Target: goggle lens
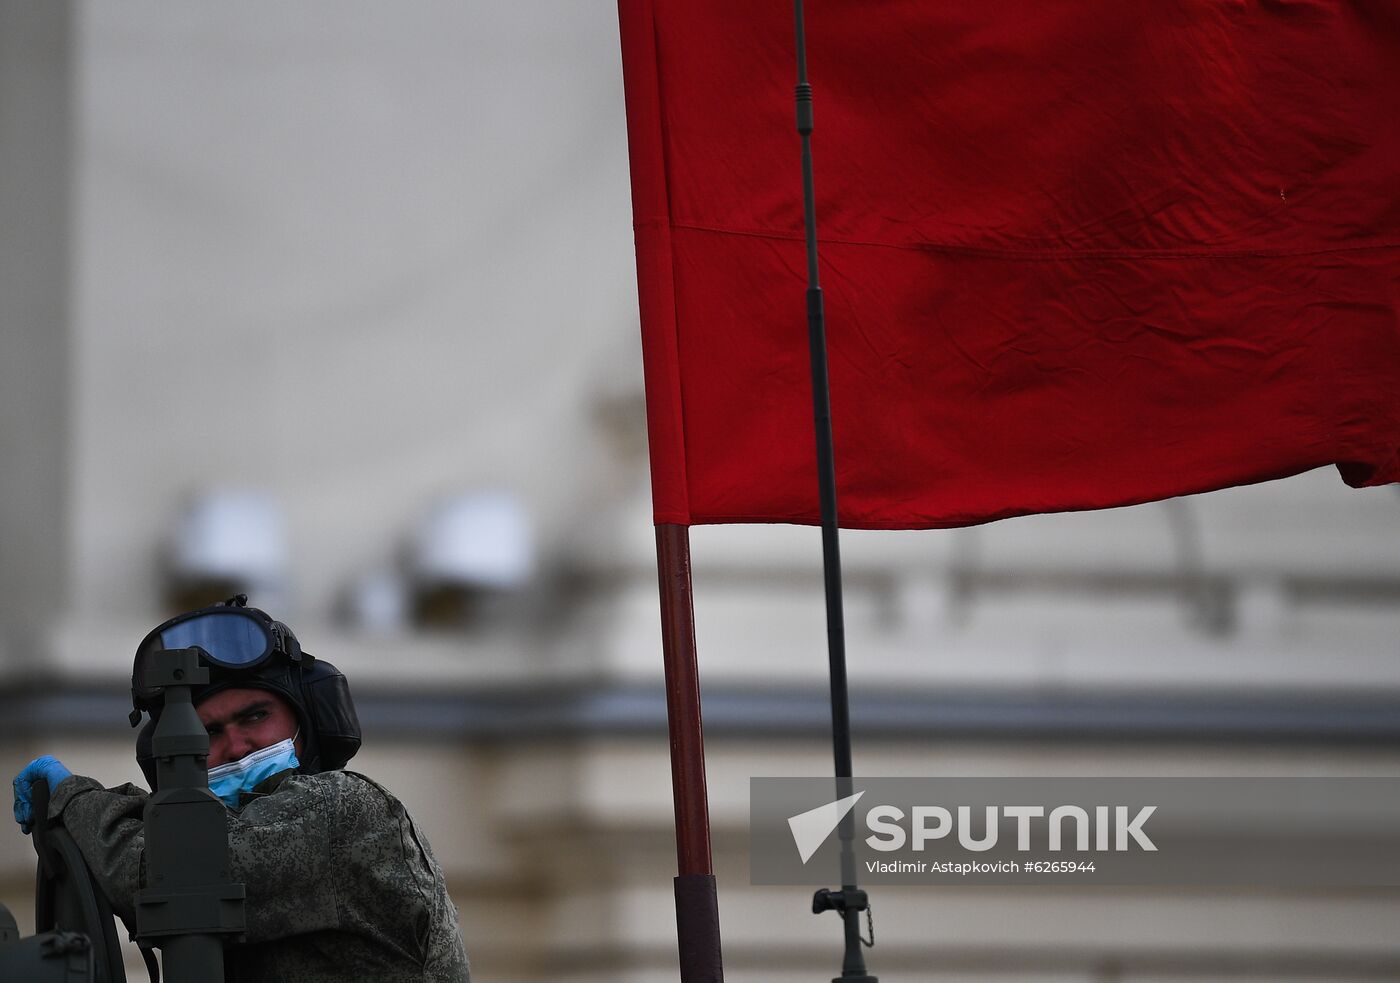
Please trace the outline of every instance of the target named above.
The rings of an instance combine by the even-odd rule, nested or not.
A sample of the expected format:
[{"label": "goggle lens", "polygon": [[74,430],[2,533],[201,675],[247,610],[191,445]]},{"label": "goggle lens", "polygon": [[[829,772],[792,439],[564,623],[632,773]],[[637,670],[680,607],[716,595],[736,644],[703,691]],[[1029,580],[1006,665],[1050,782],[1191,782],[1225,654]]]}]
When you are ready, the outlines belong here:
[{"label": "goggle lens", "polygon": [[273,640],[267,628],[252,618],[235,610],[207,612],[173,624],[159,633],[161,647],[168,650],[196,647],[202,648],[212,662],[227,668],[239,668],[250,667],[261,661],[273,648]]}]

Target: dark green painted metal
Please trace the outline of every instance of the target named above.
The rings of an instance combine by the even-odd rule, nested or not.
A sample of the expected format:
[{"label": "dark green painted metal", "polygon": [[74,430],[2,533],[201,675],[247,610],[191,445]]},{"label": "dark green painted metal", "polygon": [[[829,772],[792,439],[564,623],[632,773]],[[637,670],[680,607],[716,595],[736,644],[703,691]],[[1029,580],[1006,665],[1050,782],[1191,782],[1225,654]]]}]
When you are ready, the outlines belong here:
[{"label": "dark green painted metal", "polygon": [[225,942],[239,936],[245,929],[244,886],[231,880],[224,804],[208,790],[208,735],[193,707],[190,688],[208,681],[208,670],[200,665],[197,649],[162,652],[151,681],[164,687],[164,706],[152,740],[157,760],[157,788],[145,806],[146,886],[137,896],[137,936],[143,944],[161,946],[165,979],[170,983],[223,983]]}]

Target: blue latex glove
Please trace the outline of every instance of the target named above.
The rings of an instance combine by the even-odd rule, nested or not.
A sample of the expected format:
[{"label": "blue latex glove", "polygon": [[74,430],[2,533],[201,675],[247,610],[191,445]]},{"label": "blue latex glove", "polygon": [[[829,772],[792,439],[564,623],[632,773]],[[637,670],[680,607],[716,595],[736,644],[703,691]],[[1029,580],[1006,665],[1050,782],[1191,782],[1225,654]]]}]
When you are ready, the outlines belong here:
[{"label": "blue latex glove", "polygon": [[32,794],[34,781],[46,780],[51,794],[61,782],[73,774],[56,758],[48,755],[34,759],[13,779],[14,795],[13,809],[15,821],[19,823],[24,834],[30,834],[33,821]]}]

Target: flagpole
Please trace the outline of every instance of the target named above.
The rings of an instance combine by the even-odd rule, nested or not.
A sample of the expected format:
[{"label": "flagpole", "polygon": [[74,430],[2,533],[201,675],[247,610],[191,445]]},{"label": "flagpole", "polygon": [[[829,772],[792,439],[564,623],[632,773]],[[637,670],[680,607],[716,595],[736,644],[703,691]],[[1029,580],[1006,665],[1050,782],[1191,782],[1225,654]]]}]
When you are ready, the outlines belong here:
[{"label": "flagpole", "polygon": [[656,524],[656,535],[665,683],[670,741],[678,874],[674,882],[681,983],[723,983],[723,974],[715,879],[713,873],[698,672],[694,628],[693,599],[688,527],[676,524]]},{"label": "flagpole", "polygon": [[[823,301],[820,287],[811,137],[814,127],[812,88],[808,81],[803,0],[795,0],[796,53],[797,69],[796,104],[797,129],[801,139],[804,217],[808,280],[806,302],[820,501],[834,756],[837,798],[852,795],[852,764],[836,487]],[[849,811],[839,824],[841,891],[818,890],[813,900],[813,912],[835,910],[842,915],[845,947],[842,974],[832,983],[876,983],[876,978],[867,972],[861,949],[860,913],[869,909],[867,895],[857,887],[854,848],[854,813]]]}]

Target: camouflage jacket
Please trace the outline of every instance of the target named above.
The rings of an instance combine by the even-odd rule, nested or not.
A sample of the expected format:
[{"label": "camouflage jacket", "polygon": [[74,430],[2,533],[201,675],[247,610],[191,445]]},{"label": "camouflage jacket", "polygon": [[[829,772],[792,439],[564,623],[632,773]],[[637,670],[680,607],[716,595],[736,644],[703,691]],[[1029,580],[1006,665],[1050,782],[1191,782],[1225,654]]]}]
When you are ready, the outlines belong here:
[{"label": "camouflage jacket", "polygon": [[[469,981],[468,964],[455,910],[427,840],[392,793],[354,772],[334,771],[313,775],[287,774],[271,793],[255,795],[227,814],[232,876],[246,887],[246,942],[229,946],[224,956],[227,983],[340,983],[344,981]],[[128,927],[135,927],[135,896],[144,876],[144,827],[141,816],[148,794],[130,784],[106,791],[93,779],[75,776],[61,782],[50,801],[50,818],[61,820],[81,850],[101,888]]]}]

